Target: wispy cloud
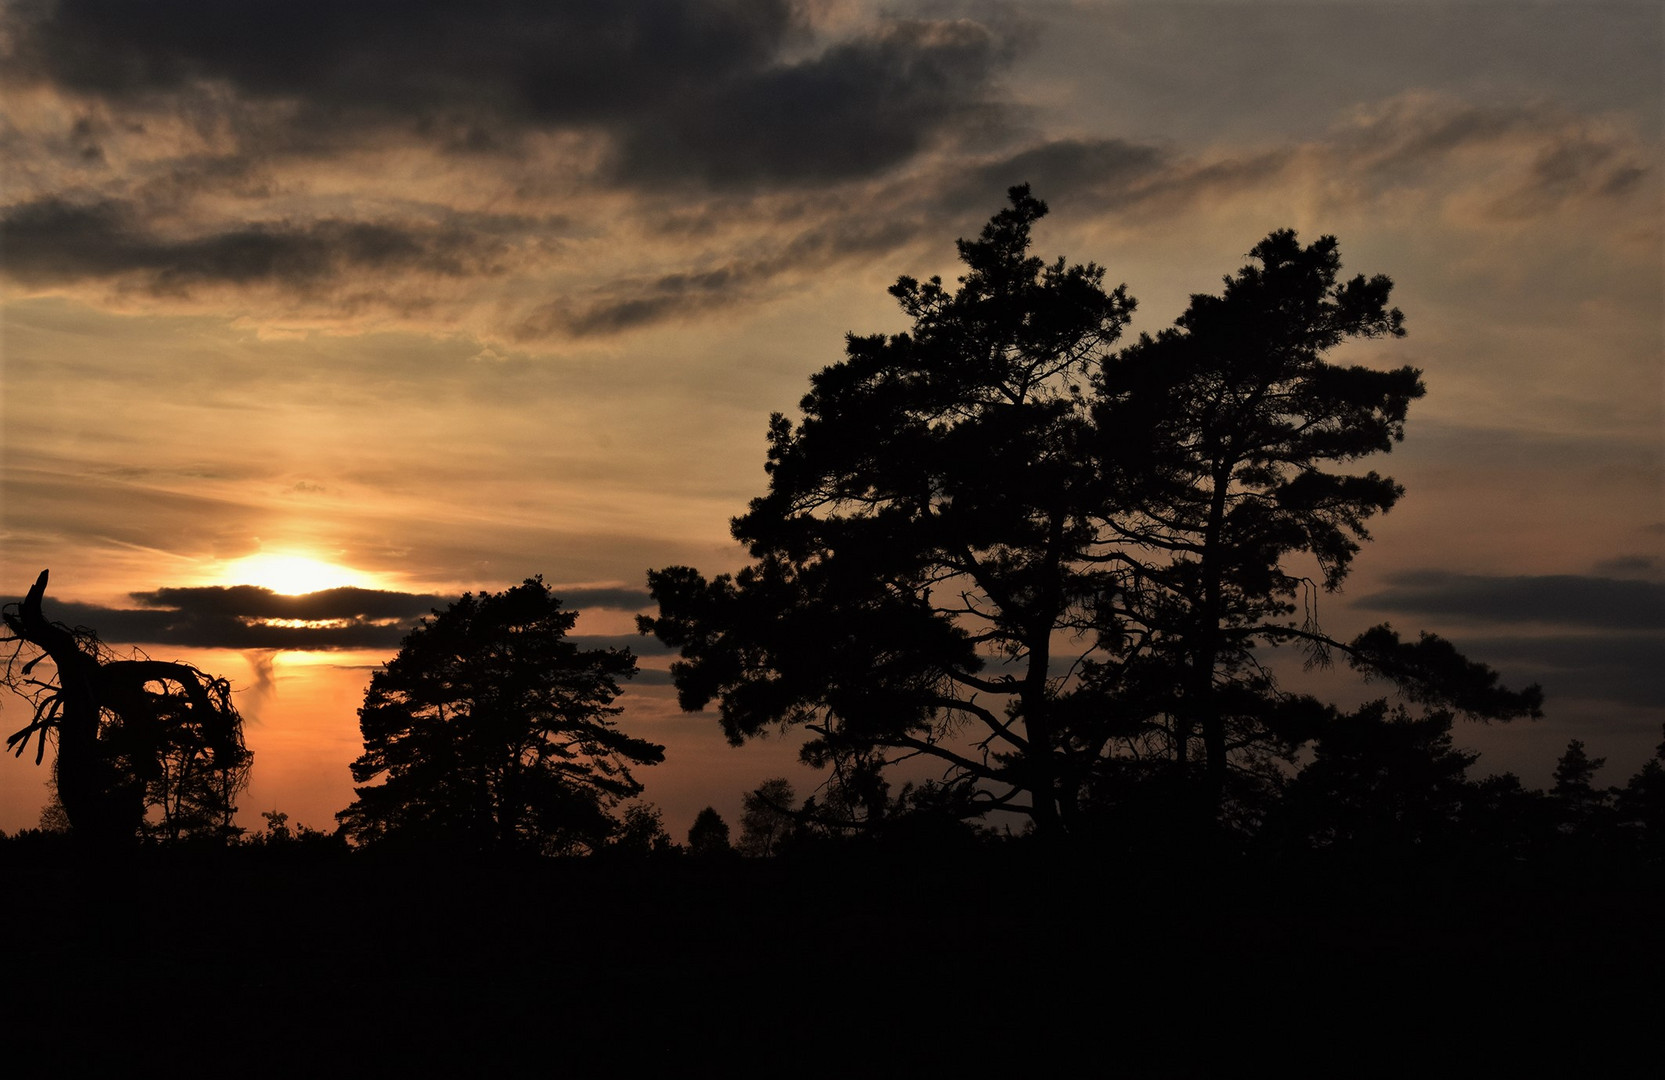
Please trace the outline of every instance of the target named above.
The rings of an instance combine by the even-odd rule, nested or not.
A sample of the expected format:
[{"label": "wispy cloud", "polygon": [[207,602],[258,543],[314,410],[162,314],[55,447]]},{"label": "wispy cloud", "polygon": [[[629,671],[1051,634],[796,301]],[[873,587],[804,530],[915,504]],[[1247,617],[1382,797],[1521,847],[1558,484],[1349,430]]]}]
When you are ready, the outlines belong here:
[{"label": "wispy cloud", "polygon": [[95,299],[141,296],[180,311],[218,311],[229,293],[250,316],[295,327],[457,329],[494,342],[551,347],[711,319],[739,304],[760,305],[821,274],[897,255],[925,238],[974,230],[1015,182],[1121,230],[1153,231],[1297,192],[1312,212],[1376,210],[1514,225],[1588,204],[1627,205],[1646,196],[1655,158],[1631,129],[1543,102],[1483,105],[1415,90],[1339,115],[1321,136],[1220,141],[1197,146],[1032,130],[1005,75],[1033,44],[1018,22],[973,5],[980,18],[859,18],[838,24],[777,0],[541,4],[502,0],[459,14],[450,3],[236,6],[179,0],[138,9],[69,2],[9,9],[12,55],[4,76],[19,102],[0,142],[15,177],[0,222],[7,253],[0,273],[26,289]]},{"label": "wispy cloud", "polygon": [[207,235],[162,237],[134,206],[109,200],[78,204],[53,197],[8,208],[0,217],[0,241],[5,251],[4,273],[28,285],[46,285],[92,279],[130,279],[149,294],[182,295],[205,283],[244,286],[269,284],[304,293],[366,270],[382,273],[418,271],[447,277],[488,276],[497,271],[492,259],[501,248],[489,234],[454,227],[332,219],[303,222],[250,222]]}]

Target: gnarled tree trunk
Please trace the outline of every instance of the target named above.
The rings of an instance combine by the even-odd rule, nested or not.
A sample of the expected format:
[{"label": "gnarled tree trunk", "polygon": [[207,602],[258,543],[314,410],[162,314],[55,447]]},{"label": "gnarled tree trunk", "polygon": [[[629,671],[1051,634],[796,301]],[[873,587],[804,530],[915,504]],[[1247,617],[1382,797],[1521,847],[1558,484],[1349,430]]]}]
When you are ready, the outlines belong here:
[{"label": "gnarled tree trunk", "polygon": [[[46,618],[41,607],[50,572],[43,570],[24,600],[0,614],[17,645],[3,674],[6,685],[34,702],[33,722],[10,736],[6,746],[20,756],[32,736],[38,739],[37,763],[43,758],[49,731],[56,733],[58,748],[55,770],[58,795],[74,834],[98,844],[128,844],[138,837],[151,788],[163,775],[163,756],[173,749],[202,755],[206,771],[220,774],[222,791],[238,790],[252,755],[243,747],[240,717],[230,702],[229,686],[186,663],[109,658],[90,633],[73,631]],[[51,660],[57,675],[49,681],[29,677],[42,658]],[[43,654],[19,663],[24,644],[33,646]],[[233,809],[227,801],[225,826]]]}]

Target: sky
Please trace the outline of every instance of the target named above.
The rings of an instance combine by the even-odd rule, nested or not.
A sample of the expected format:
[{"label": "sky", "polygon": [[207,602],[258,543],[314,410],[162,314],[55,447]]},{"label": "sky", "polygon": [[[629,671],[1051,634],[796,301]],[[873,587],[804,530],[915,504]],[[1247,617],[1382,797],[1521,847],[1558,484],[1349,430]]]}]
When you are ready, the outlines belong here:
[{"label": "sky", "polygon": [[[907,324],[884,289],[899,276],[955,275],[954,238],[973,235],[1021,182],[1052,208],[1034,232],[1037,254],[1099,263],[1139,301],[1131,331],[1159,331],[1275,228],[1338,236],[1346,273],[1388,274],[1409,335],[1356,347],[1353,362],[1422,368],[1428,389],[1392,458],[1372,463],[1408,489],[1320,617],[1340,639],[1381,621],[1443,634],[1517,686],[1539,681],[1548,696],[1542,721],[1457,730],[1482,756],[1474,775],[1511,770],[1541,786],[1570,738],[1610,761],[1598,780],[1621,785],[1659,743],[1665,716],[1665,288],[1661,172],[1665,8],[1656,3],[1119,3],[1055,0],[469,0],[5,0],[0,3],[0,594],[15,600],[49,567],[48,615],[231,679],[256,757],[242,821],[270,809],[323,829],[349,801],[364,684],[414,618],[462,594],[541,576],[571,608],[587,645],[631,644],[644,668],[622,699],[621,727],[667,745],[667,762],[638,775],[678,838],[707,803],[734,821],[741,793],[778,774],[812,791],[790,736],[731,749],[711,716],[677,711],[662,649],[632,633],[648,569],[681,563],[718,573],[744,564],[727,525],[764,486],[765,425],[841,354],[846,333],[899,332]],[[48,794],[32,756],[0,759],[0,830],[32,827]],[[266,625],[269,618],[335,620],[322,630]],[[0,704],[7,732],[29,719],[16,699]]]}]

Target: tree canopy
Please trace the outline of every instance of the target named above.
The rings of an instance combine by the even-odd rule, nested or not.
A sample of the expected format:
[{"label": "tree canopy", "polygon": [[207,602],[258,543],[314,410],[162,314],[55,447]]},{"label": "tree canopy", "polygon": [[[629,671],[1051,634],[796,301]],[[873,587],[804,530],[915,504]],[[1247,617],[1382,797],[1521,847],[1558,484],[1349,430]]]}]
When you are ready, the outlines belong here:
[{"label": "tree canopy", "polygon": [[664,747],[623,734],[615,724],[619,683],[635,674],[635,658],[626,649],[585,650],[567,638],[578,614],[564,609],[540,577],[500,593],[469,594],[420,624],[404,639],[399,653],[372,676],[359,717],[365,751],[351,766],[357,800],[337,817],[355,842],[448,847],[460,850],[560,854],[594,851],[619,829],[613,808],[643,790],[630,769],[661,762]]},{"label": "tree canopy", "polygon": [[718,699],[724,730],[736,743],[782,722],[809,727],[808,761],[839,766],[879,748],[942,757],[977,788],[980,808],[1010,805],[1021,792],[1040,793],[1026,809],[1041,818],[1056,814],[1051,647],[1056,630],[1086,626],[1098,574],[1084,559],[1097,537],[1091,512],[1105,503],[1102,478],[1092,464],[1088,388],[1133,309],[1122,288],[1106,289],[1098,266],[1046,263],[1028,253],[1030,227],[1046,210],[1026,189],[1014,189],[1011,205],[958,250],[969,269],[958,291],[904,277],[890,290],[915,323],[909,334],[849,338],[846,360],[815,375],[797,426],[777,413],[769,425],[769,488],[733,526],[757,562],[738,573],[708,582],[692,568],[675,567],[649,573],[660,616],[641,625],[683,653],[674,670],[681,703],[692,710]]},{"label": "tree canopy", "polygon": [[688,834],[687,850],[691,855],[704,857],[730,854],[733,850],[730,840],[730,828],[713,806],[707,806],[696,815]]},{"label": "tree canopy", "polygon": [[1283,691],[1258,648],[1298,643],[1319,663],[1338,649],[1366,673],[1398,682],[1414,700],[1491,718],[1536,714],[1536,688],[1515,695],[1436,637],[1407,644],[1385,625],[1347,643],[1328,638],[1315,618],[1315,595],[1342,583],[1375,515],[1393,507],[1402,489],[1389,477],[1339,467],[1388,450],[1401,438],[1409,403],[1424,393],[1418,371],[1333,364],[1324,355],[1348,341],[1403,334],[1387,277],[1343,279],[1333,237],[1303,247],[1291,231],[1272,233],[1219,296],[1196,295],[1174,328],[1114,351],[1134,304],[1099,268],[1031,255],[1031,228],[1048,209],[1023,185],[974,240],[957,243],[966,270],[956,289],[903,276],[890,290],[914,325],[904,334],[848,338],[846,358],[814,375],[797,423],[778,413],[769,420],[768,488],[732,526],[754,560],[738,573],[709,580],[689,566],[649,571],[659,613],[639,625],[681,652],[673,673],[684,709],[718,703],[723,730],[736,743],[780,725],[806,728],[805,760],[849,777],[920,756],[938,759],[964,813],[1016,810],[1045,832],[1068,831],[1129,774],[1175,776],[1210,817],[1230,796],[1228,780],[1268,756],[1285,758],[1339,715],[1316,699]]},{"label": "tree canopy", "polygon": [[1303,248],[1292,232],[1280,230],[1250,250],[1251,264],[1226,279],[1222,295],[1195,295],[1173,328],[1128,347],[1100,372],[1095,414],[1102,468],[1115,479],[1115,502],[1104,516],[1106,548],[1100,556],[1115,568],[1115,583],[1099,612],[1098,624],[1146,647],[1122,655],[1149,653],[1157,662],[1120,665],[1111,684],[1150,703],[1170,757],[1182,765],[1192,759],[1197,735],[1212,786],[1225,781],[1229,741],[1239,742],[1283,703],[1253,654],[1256,646],[1292,636],[1323,648],[1314,618],[1290,627],[1300,594],[1311,612],[1312,564],[1322,590],[1334,591],[1346,577],[1372,516],[1389,510],[1403,492],[1398,483],[1373,471],[1361,475],[1335,471],[1333,466],[1391,449],[1402,438],[1408,404],[1425,393],[1419,372],[1408,366],[1389,371],[1329,363],[1323,354],[1352,339],[1403,335],[1403,315],[1386,305],[1392,284],[1385,276],[1340,281],[1339,245],[1329,236]]},{"label": "tree canopy", "polygon": [[741,834],[733,848],[745,856],[764,857],[776,854],[790,840],[796,825],[793,815],[797,798],[791,784],[786,778],[771,778],[742,797]]}]

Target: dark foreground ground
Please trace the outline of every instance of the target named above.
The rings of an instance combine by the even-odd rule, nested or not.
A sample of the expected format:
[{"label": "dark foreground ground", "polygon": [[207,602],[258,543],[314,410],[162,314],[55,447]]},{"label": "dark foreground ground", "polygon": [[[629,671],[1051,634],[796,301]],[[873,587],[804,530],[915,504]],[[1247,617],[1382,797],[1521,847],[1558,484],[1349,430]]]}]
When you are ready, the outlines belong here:
[{"label": "dark foreground ground", "polygon": [[1234,1076],[1658,1076],[1664,1023],[1665,895],[1657,876],[1633,872],[1281,869],[1129,867],[1010,851],[938,858],[428,864],[236,851],[213,856],[155,853],[118,862],[9,857],[0,866],[5,912],[0,953],[5,1061],[25,1068],[10,1075],[321,1075]]}]

